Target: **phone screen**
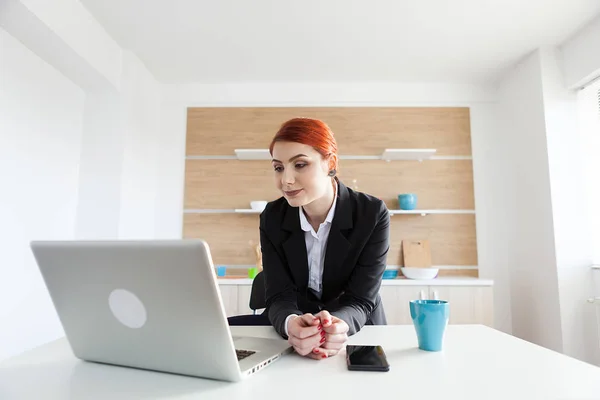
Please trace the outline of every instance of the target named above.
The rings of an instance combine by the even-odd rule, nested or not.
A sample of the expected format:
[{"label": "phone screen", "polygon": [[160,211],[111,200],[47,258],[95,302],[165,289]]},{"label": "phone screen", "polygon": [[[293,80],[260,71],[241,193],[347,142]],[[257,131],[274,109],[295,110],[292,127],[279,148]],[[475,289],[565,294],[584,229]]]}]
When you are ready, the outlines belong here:
[{"label": "phone screen", "polygon": [[375,371],[389,371],[389,366],[385,353],[382,346],[362,345],[346,345],[348,369],[352,370]]}]

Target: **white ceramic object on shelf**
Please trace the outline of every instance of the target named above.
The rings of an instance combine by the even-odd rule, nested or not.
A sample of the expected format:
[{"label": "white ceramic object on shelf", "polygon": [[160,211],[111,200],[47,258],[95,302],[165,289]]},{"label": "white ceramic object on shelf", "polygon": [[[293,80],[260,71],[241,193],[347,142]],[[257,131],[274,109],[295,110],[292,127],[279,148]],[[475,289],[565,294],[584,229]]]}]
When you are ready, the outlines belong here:
[{"label": "white ceramic object on shelf", "polygon": [[420,268],[400,267],[401,271],[404,276],[409,279],[422,280],[427,280],[434,279],[437,275],[440,269],[436,268]]},{"label": "white ceramic object on shelf", "polygon": [[263,211],[266,206],[268,202],[266,201],[251,201],[250,204],[251,209],[254,210],[259,211]]}]

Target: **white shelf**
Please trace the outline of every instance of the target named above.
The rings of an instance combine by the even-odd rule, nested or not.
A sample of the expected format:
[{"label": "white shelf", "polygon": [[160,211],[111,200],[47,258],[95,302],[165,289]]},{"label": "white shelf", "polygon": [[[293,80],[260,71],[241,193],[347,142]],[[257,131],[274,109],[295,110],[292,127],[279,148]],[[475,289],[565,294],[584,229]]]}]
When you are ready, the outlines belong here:
[{"label": "white shelf", "polygon": [[235,149],[236,156],[240,160],[271,160],[271,156],[269,150],[270,149]]},{"label": "white shelf", "polygon": [[243,209],[184,209],[184,213],[189,214],[229,214],[233,213],[250,214],[260,214],[263,210]]},{"label": "white shelf", "polygon": [[260,214],[263,210],[245,209],[236,209],[232,211],[236,213],[251,214]]},{"label": "white shelf", "polygon": [[184,213],[187,214],[218,214],[229,213],[233,213],[236,211],[233,209],[184,209]]},{"label": "white shelf", "polygon": [[420,215],[424,216],[430,214],[475,214],[475,210],[464,210],[458,209],[454,210],[448,209],[439,209],[421,210],[415,209],[417,210],[389,210],[390,215],[399,215],[403,214],[414,215]]},{"label": "white shelf", "polygon": [[382,155],[381,154],[381,159],[388,161],[395,160],[420,160],[429,159],[436,153],[436,149],[385,149]]},{"label": "white shelf", "polygon": [[[379,156],[375,155],[340,155],[340,159],[355,160],[384,160],[388,161],[395,160],[419,160],[432,159],[436,153],[436,149],[385,149],[383,153]],[[268,149],[235,149],[235,153],[238,160],[270,160],[271,156]],[[447,156],[443,159],[449,159],[454,158],[461,159],[466,158],[461,156]]]}]

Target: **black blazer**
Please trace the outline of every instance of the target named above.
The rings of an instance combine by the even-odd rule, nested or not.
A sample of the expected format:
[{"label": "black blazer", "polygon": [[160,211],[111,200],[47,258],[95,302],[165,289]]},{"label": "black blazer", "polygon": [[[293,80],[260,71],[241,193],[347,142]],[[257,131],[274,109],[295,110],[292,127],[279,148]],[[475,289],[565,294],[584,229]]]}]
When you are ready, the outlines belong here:
[{"label": "black blazer", "polygon": [[379,291],[389,249],[389,213],[384,202],[372,196],[352,190],[338,181],[337,204],[328,239],[322,281],[322,295],[320,301],[308,287],[309,272],[304,231],[300,228],[299,207],[291,207],[284,197],[269,203],[260,215],[260,235],[266,290],[266,312],[271,323],[280,335],[286,339],[284,324],[288,314],[318,313],[323,308],[349,325],[349,335],[356,333],[366,324],[375,325],[385,325],[386,321]]}]

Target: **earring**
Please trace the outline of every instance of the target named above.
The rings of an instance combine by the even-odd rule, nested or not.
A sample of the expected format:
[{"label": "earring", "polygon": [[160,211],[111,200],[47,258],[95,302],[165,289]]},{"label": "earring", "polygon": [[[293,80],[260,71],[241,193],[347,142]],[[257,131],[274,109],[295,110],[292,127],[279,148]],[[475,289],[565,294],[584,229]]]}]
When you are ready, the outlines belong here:
[{"label": "earring", "polygon": [[333,169],[329,171],[328,175],[332,177],[336,175],[336,169]]}]

